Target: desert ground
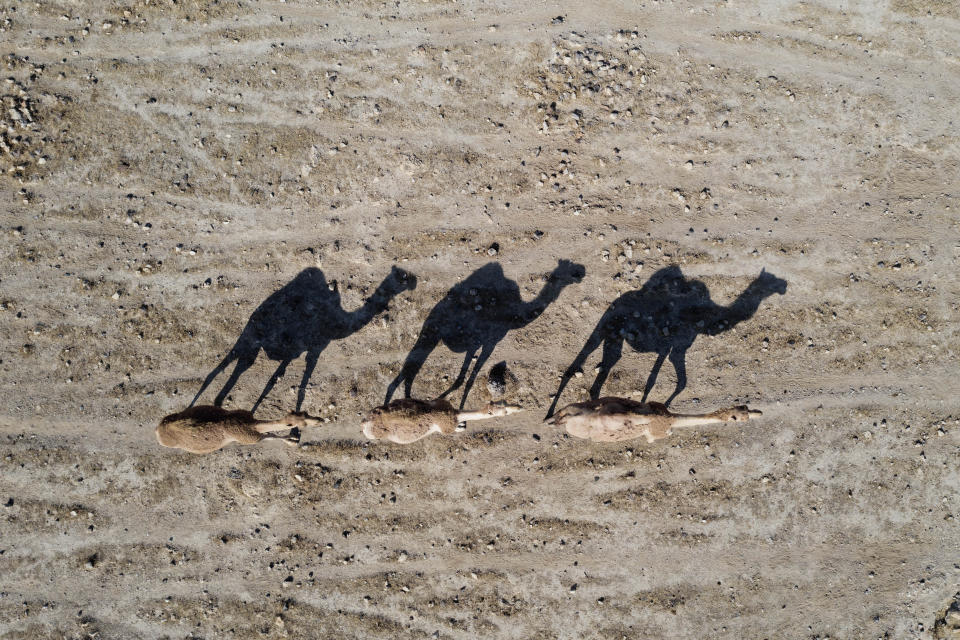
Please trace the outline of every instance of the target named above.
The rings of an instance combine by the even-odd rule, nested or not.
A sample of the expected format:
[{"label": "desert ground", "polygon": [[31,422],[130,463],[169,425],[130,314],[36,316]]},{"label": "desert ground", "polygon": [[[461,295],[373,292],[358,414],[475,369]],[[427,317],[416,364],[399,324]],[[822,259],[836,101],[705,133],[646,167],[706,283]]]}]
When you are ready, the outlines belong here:
[{"label": "desert ground", "polygon": [[[0,634],[4,638],[958,638],[960,631],[960,410],[957,358],[960,293],[960,8],[952,0],[632,2],[352,2],[148,0],[5,0],[0,8],[2,122],[0,162]],[[744,403],[765,413],[759,420],[687,430],[656,442],[593,443],[542,422],[563,381],[559,405],[588,399],[592,386],[612,395],[667,401],[685,364],[686,382],[669,407],[693,413]],[[158,446],[153,430],[163,416],[185,408],[196,400],[275,419],[299,405],[324,423],[304,430],[299,447],[270,442],[197,455]],[[469,379],[447,397],[472,409],[496,399],[523,405],[526,411],[404,446],[363,438],[360,415],[391,397],[433,398],[454,385],[462,368]]]}]

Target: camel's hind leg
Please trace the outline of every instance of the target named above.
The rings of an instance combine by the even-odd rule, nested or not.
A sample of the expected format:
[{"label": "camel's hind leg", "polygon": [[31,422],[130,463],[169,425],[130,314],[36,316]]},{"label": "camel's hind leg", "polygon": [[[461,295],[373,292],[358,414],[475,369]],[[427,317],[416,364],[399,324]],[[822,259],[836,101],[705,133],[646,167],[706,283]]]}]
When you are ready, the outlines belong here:
[{"label": "camel's hind leg", "polygon": [[612,335],[606,337],[603,345],[602,360],[599,366],[599,371],[590,390],[590,395],[591,399],[595,399],[599,397],[602,388],[611,370],[618,362],[622,355],[623,339]]},{"label": "camel's hind leg", "polygon": [[438,398],[444,398],[462,385],[466,379],[470,366],[473,360],[476,350],[467,350],[464,356],[464,360],[459,373],[453,384],[448,389],[438,396]]},{"label": "camel's hind leg", "polygon": [[217,395],[214,401],[214,406],[221,406],[226,398],[237,382],[242,374],[252,367],[256,360],[257,353],[255,350],[252,354],[246,353],[238,357],[236,364],[227,381],[222,389]]},{"label": "camel's hind leg", "polygon": [[416,343],[407,356],[399,374],[389,385],[384,402],[384,407],[390,402],[398,386],[402,383],[404,384],[404,398],[410,398],[414,381],[426,360],[439,343],[439,340],[433,332],[423,329]]}]

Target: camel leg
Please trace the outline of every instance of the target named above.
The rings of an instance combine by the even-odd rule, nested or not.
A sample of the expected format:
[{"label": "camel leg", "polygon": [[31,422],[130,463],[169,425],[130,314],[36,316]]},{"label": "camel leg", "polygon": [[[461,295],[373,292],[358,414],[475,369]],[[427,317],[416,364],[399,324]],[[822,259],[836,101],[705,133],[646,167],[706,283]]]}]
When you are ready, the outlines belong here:
[{"label": "camel leg", "polygon": [[215,406],[221,406],[223,402],[242,374],[248,370],[255,363],[257,352],[255,351],[251,354],[245,354],[239,358],[229,378],[214,400]]},{"label": "camel leg", "polygon": [[603,341],[601,328],[603,328],[601,323],[592,333],[583,347],[574,360],[564,373],[547,414],[545,419],[552,417],[562,393],[569,381],[577,372],[581,370],[589,356],[600,346]]},{"label": "camel leg", "polygon": [[298,393],[296,407],[298,413],[301,409],[305,396],[306,389],[319,358],[319,354],[322,349],[313,351],[309,351],[306,356],[305,361],[305,367]]},{"label": "camel leg", "polygon": [[479,372],[494,351],[496,344],[483,344],[479,355],[469,378],[464,387],[459,407],[459,411],[463,411],[467,397],[476,379]]},{"label": "camel leg", "polygon": [[665,401],[664,405],[669,405],[672,400],[686,387],[687,379],[685,364],[685,359],[686,349],[673,349],[670,353],[669,358],[676,371],[677,379],[676,388],[670,397]]},{"label": "camel leg", "polygon": [[283,431],[291,429],[291,426],[288,422],[280,420],[267,420],[263,421],[258,421],[253,427],[259,434],[265,434]]},{"label": "camel leg", "polygon": [[416,343],[407,356],[399,374],[390,384],[383,405],[389,404],[398,386],[403,381],[406,399],[411,396],[413,382],[427,359],[439,342],[436,337],[421,332]]},{"label": "camel leg", "polygon": [[667,356],[667,352],[658,352],[657,359],[651,370],[646,383],[641,400],[641,402],[645,402],[656,381],[660,370]]},{"label": "camel leg", "polygon": [[276,439],[281,440],[292,446],[300,442],[300,435],[299,430],[291,430],[288,434],[280,435],[269,433],[264,433],[260,434],[260,441]]},{"label": "camel leg", "polygon": [[290,359],[283,359],[267,383],[259,397],[251,409],[251,413],[255,413],[257,409],[264,399],[265,399],[276,383],[284,374],[287,367],[290,362]]},{"label": "camel leg", "polygon": [[603,385],[612,369],[621,358],[623,342],[622,338],[613,336],[608,336],[605,340],[603,346],[603,355],[597,376],[590,390],[590,395],[591,399],[595,399],[599,397]]},{"label": "camel leg", "polygon": [[437,398],[443,398],[462,385],[465,379],[476,350],[467,350],[465,354],[464,360],[457,378],[451,386],[444,392]]}]

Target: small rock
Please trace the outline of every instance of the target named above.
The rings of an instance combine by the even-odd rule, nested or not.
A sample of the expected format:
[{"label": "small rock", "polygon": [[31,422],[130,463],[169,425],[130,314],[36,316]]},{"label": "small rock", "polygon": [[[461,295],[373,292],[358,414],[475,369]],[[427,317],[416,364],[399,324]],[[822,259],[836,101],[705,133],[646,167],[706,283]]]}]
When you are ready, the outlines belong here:
[{"label": "small rock", "polygon": [[502,397],[506,391],[508,380],[515,379],[513,375],[508,369],[505,360],[492,367],[488,375],[488,389],[493,397]]}]

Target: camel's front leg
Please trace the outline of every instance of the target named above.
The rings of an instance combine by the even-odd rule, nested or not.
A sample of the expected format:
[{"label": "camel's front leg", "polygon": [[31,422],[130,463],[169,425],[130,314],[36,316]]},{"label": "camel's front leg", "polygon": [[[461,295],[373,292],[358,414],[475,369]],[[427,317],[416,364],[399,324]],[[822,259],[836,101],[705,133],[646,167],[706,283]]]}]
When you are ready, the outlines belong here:
[{"label": "camel's front leg", "polygon": [[480,353],[474,366],[470,376],[464,388],[459,407],[459,410],[463,411],[467,397],[477,377],[478,373],[492,354],[496,345],[497,344],[484,344],[481,349]]},{"label": "camel's front leg", "polygon": [[591,399],[595,399],[599,397],[602,388],[610,372],[622,356],[623,338],[618,336],[608,335],[604,341],[603,346],[603,353],[602,360],[599,366],[599,371],[590,390],[590,395]]},{"label": "camel's front leg", "polygon": [[305,396],[307,386],[318,361],[319,354],[326,345],[320,348],[315,350],[308,351],[305,360],[305,367],[298,393],[296,407],[296,411],[301,411]]},{"label": "camel's front leg", "polygon": [[667,356],[667,352],[658,352],[657,359],[653,366],[649,375],[642,395],[641,402],[645,402],[656,381],[660,370]]}]

